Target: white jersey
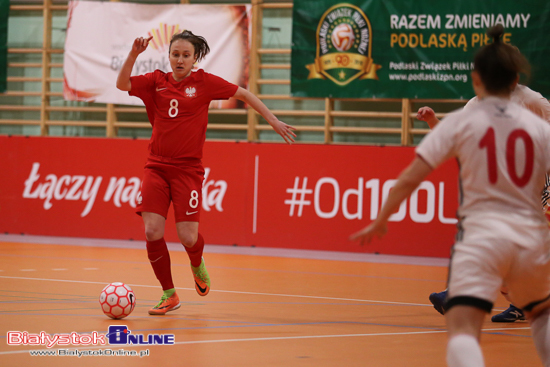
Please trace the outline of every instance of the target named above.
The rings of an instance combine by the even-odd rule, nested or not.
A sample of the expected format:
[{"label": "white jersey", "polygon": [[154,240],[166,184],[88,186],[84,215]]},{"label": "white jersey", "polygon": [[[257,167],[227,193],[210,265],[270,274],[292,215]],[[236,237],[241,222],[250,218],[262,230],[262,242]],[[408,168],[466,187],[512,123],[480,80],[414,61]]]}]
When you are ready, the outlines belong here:
[{"label": "white jersey", "polygon": [[[538,116],[549,122],[550,122],[550,102],[539,93],[534,91],[526,86],[518,84],[510,96],[510,100],[528,109]],[[464,107],[464,110],[472,107],[479,103],[477,96],[468,101],[468,102]]]},{"label": "white jersey", "polygon": [[[526,86],[518,84],[510,96],[510,100],[528,109],[535,114],[550,123],[550,102],[539,93],[534,91]],[[542,205],[543,211],[546,211],[549,206],[550,200],[550,176],[546,175],[546,182],[543,190],[542,191]],[[478,104],[479,100],[476,96],[468,101],[464,108],[467,109]]]},{"label": "white jersey", "polygon": [[427,135],[416,149],[417,154],[434,169],[449,158],[456,157],[460,163],[461,193],[459,218],[480,219],[487,217],[501,217],[506,222],[515,224],[546,225],[546,220],[540,209],[540,194],[543,187],[545,174],[550,171],[550,125],[528,110],[509,100],[495,97],[487,97],[466,109],[453,112],[441,121],[431,133]]}]

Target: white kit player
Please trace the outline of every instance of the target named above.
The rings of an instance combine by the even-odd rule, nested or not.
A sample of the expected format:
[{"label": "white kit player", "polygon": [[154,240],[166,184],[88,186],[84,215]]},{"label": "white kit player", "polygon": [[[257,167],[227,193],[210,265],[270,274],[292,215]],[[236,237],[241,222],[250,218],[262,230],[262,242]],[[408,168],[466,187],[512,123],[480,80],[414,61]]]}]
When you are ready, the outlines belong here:
[{"label": "white kit player", "polygon": [[[510,96],[510,100],[528,109],[550,123],[550,102],[540,94],[523,85],[517,85],[514,89]],[[525,316],[522,310],[511,303],[507,310],[495,315],[490,319],[494,322],[514,322],[520,320],[525,320]],[[439,313],[444,314],[446,309],[447,290],[440,292],[431,293],[429,299],[433,306]],[[430,128],[434,128],[439,121],[430,107],[421,107],[417,114],[417,119],[427,122]],[[542,207],[544,212],[547,209],[550,196],[548,189],[550,185],[550,181],[549,176],[546,176],[546,182],[545,187],[542,193]],[[479,100],[476,96],[465,105],[464,109],[468,109],[478,104]],[[501,292],[509,302],[510,301],[507,290],[504,286]]]},{"label": "white kit player", "polygon": [[[550,102],[539,93],[523,85],[518,84],[510,95],[510,100],[530,110],[537,115],[550,123]],[[421,107],[417,114],[417,119],[424,121],[433,129],[439,121],[435,115],[434,111],[429,107]],[[466,109],[476,105],[479,101],[477,96],[468,101],[468,103],[463,107]]]},{"label": "white kit player", "polygon": [[387,231],[388,218],[432,171],[446,160],[454,157],[459,160],[462,195],[459,210],[460,230],[453,248],[449,276],[447,309],[445,313],[448,331],[447,362],[450,367],[466,366],[471,367],[485,366],[479,342],[483,321],[492,308],[503,282],[507,284],[511,301],[520,307],[530,321],[533,338],[539,355],[545,366],[550,366],[550,234],[545,216],[540,209],[540,191],[544,184],[544,174],[550,172],[550,126],[541,118],[510,100],[510,95],[517,82],[520,73],[528,70],[527,60],[513,47],[502,43],[503,27],[499,24],[487,32],[495,41],[483,47],[476,53],[472,75],[473,87],[480,101],[474,107],[450,113],[416,148],[417,156],[400,176],[375,221],[350,237],[369,242],[375,236],[382,237]]}]

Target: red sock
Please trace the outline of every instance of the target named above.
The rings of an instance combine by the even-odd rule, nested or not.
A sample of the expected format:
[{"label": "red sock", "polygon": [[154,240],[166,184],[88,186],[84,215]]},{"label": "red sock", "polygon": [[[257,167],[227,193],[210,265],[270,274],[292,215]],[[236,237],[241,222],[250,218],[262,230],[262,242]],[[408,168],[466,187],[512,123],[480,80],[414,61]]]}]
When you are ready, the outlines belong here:
[{"label": "red sock", "polygon": [[201,265],[204,246],[204,240],[201,234],[199,232],[197,241],[192,248],[184,246],[185,250],[186,250],[191,262],[192,267],[197,267]]},{"label": "red sock", "polygon": [[165,240],[163,238],[153,241],[147,241],[147,251],[149,260],[156,276],[164,290],[166,290],[174,288],[171,271],[171,264],[170,257]]}]

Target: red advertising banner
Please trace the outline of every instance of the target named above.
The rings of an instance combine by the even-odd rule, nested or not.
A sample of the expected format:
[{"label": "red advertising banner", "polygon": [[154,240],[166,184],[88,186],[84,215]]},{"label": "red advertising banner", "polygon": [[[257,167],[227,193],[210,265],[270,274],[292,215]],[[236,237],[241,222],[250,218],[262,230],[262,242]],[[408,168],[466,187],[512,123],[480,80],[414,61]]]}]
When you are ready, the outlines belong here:
[{"label": "red advertising banner", "polygon": [[[216,244],[355,252],[372,252],[418,256],[448,257],[454,238],[456,221],[458,168],[456,162],[450,161],[432,173],[391,218],[388,234],[382,239],[364,247],[347,240],[348,236],[374,219],[399,174],[414,157],[414,148],[365,146],[246,143],[206,141],[204,153],[205,176],[200,230],[208,244]],[[0,136],[2,178],[0,182],[0,232],[41,235],[144,240],[142,220],[134,212],[147,152],[147,140],[87,138],[20,137]],[[165,238],[172,242],[178,241],[172,212],[167,219]]]}]

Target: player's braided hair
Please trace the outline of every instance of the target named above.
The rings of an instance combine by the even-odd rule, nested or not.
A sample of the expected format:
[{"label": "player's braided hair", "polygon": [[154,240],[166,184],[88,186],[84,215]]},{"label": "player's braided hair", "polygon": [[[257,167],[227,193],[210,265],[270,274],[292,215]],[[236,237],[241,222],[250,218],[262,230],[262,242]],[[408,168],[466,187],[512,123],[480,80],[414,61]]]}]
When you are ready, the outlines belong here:
[{"label": "player's braided hair", "polygon": [[170,43],[169,52],[171,48],[172,43],[176,40],[186,40],[191,43],[194,47],[195,53],[196,58],[197,56],[197,62],[201,61],[210,51],[210,49],[205,38],[194,34],[188,30],[184,30],[183,32],[174,34],[171,39]]},{"label": "player's braided hair", "polygon": [[487,30],[487,35],[493,38],[493,43],[484,46],[478,50],[474,58],[474,70],[479,73],[486,90],[491,93],[510,92],[513,87],[517,76],[522,73],[529,77],[530,73],[530,66],[528,62],[516,47],[502,42],[501,37],[504,33],[504,27],[500,24],[498,24]]}]

